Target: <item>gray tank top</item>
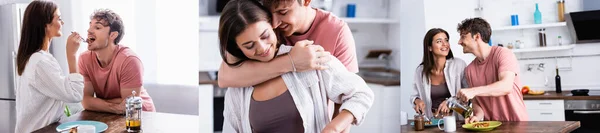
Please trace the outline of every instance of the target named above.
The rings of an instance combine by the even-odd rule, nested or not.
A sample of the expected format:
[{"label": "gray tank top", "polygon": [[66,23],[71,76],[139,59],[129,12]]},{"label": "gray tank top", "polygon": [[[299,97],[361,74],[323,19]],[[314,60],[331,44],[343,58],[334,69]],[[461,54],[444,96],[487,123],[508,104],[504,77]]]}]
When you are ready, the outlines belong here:
[{"label": "gray tank top", "polygon": [[250,122],[252,129],[253,133],[304,133],[303,121],[296,107],[289,90],[280,95],[274,98],[264,101],[255,101],[252,97],[251,99],[249,113]]},{"label": "gray tank top", "polygon": [[438,85],[431,85],[431,94],[432,106],[432,110],[438,109],[439,105],[447,98],[451,97],[451,95],[446,84],[446,82],[444,82]]}]

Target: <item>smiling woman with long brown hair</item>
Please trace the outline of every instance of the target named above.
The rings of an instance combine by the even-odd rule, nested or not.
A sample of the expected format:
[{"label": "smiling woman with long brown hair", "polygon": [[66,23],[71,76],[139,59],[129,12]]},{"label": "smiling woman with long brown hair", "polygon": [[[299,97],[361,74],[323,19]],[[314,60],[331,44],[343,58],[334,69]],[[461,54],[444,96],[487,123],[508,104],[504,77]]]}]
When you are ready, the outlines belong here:
[{"label": "smiling woman with long brown hair", "polygon": [[[60,66],[55,58],[48,51],[52,38],[58,37],[62,36],[61,28],[64,23],[61,19],[61,14],[56,4],[50,1],[40,1],[36,0],[31,2],[26,8],[22,24],[20,43],[17,55],[17,64],[19,79],[16,91],[16,133],[30,132],[60,120],[60,118],[64,116],[63,111],[66,103],[78,103],[82,101],[83,85],[83,77],[78,73],[75,55],[79,47],[79,43],[70,43],[66,45],[67,58],[69,66],[69,75],[67,76],[63,73]],[[74,33],[67,39],[81,39],[77,33]]]},{"label": "smiling woman with long brown hair", "polygon": [[[334,59],[324,64],[328,69],[299,72],[289,72],[259,84],[252,86],[228,89],[225,98],[224,119],[224,132],[233,132],[248,133],[252,132],[319,133],[341,132],[351,125],[358,125],[362,123],[368,112],[374,100],[374,94],[362,78],[351,72],[338,59]],[[231,66],[248,65],[243,62],[252,60],[262,62],[272,61],[277,56],[287,54],[293,47],[281,45],[271,24],[271,16],[268,10],[255,1],[251,0],[235,0],[229,2],[224,8],[220,18],[219,27],[220,48],[224,62]],[[329,100],[341,104],[340,113],[334,118],[327,112],[333,108],[328,108],[327,104]],[[229,59],[225,54],[231,54],[235,59]]]},{"label": "smiling woman with long brown hair", "polygon": [[447,107],[446,99],[457,94],[459,89],[468,87],[464,78],[464,70],[467,64],[462,60],[454,57],[450,48],[448,32],[442,29],[434,28],[428,31],[425,36],[423,42],[423,56],[422,63],[417,68],[415,75],[413,86],[414,92],[411,98],[411,102],[414,106],[415,112],[426,115],[429,118],[438,114],[439,113],[447,113],[450,111]]}]

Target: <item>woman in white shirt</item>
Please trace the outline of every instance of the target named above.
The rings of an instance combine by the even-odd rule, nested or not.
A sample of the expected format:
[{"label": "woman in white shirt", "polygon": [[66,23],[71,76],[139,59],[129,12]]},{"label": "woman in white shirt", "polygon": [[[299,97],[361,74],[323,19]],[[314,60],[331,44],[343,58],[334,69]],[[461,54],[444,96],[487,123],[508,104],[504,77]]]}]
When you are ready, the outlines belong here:
[{"label": "woman in white shirt", "polygon": [[452,96],[455,96],[458,90],[462,88],[467,88],[467,84],[464,78],[464,70],[467,64],[462,60],[454,57],[449,45],[449,35],[445,30],[437,28],[432,28],[426,34],[423,43],[423,58],[422,62],[418,67],[415,73],[413,87],[414,91],[410,101],[414,106],[414,108],[417,113],[424,114],[429,118],[437,115],[438,118],[451,111],[448,108],[446,99]]},{"label": "woman in white shirt", "polygon": [[[77,72],[76,53],[80,43],[69,43],[66,47],[66,52],[70,75],[65,75],[62,71],[57,61],[48,51],[52,38],[62,36],[61,29],[64,23],[61,19],[61,14],[56,4],[50,1],[36,1],[31,2],[27,7],[24,15],[20,41],[17,57],[17,65],[19,78],[19,82],[16,89],[16,133],[20,133],[31,132],[38,129],[60,120],[64,115],[65,104],[70,103],[78,103],[82,101],[83,87],[83,77]],[[80,39],[77,33],[73,33],[68,39]]]},{"label": "woman in white shirt", "polygon": [[[341,132],[352,124],[359,125],[364,119],[374,100],[374,95],[363,79],[354,73],[348,71],[340,61],[331,56],[332,60],[324,64],[329,69],[300,72],[290,72],[254,86],[239,88],[229,88],[225,97],[225,109],[223,114],[225,118],[224,133],[235,132],[241,133],[260,132],[281,132],[292,133],[303,132],[307,133],[332,132]],[[270,22],[271,17],[269,11],[253,0],[231,1],[224,7],[220,21],[219,32],[221,54],[224,62],[231,66],[244,65],[243,61],[252,60],[264,62],[272,61],[277,55],[286,54],[291,50],[291,46],[284,46],[279,42]],[[341,104],[340,112],[333,120],[328,112],[328,100]],[[227,58],[229,54],[237,59]]]}]

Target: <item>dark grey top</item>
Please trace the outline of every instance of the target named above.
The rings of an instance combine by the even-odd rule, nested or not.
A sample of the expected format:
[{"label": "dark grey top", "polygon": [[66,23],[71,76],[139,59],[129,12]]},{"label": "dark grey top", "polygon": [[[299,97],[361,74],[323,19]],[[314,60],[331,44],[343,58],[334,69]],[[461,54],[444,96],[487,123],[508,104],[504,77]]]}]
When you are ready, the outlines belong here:
[{"label": "dark grey top", "polygon": [[249,112],[250,124],[252,128],[253,133],[304,133],[303,121],[296,107],[289,90],[280,95],[272,99],[264,101],[256,101],[252,98],[250,105]]},{"label": "dark grey top", "polygon": [[[447,98],[451,97],[451,95],[448,89],[446,82],[444,82],[438,85],[431,85],[431,92],[432,106],[432,110],[437,110],[440,104]],[[435,113],[434,111],[433,113]]]}]

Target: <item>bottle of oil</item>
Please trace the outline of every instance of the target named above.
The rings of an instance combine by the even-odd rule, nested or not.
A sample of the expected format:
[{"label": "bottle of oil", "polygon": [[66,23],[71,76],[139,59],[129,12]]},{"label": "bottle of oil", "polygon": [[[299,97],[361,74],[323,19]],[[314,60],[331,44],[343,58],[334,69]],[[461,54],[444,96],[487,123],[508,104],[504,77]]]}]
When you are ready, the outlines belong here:
[{"label": "bottle of oil", "polygon": [[556,70],[555,83],[556,93],[562,93],[561,82],[561,77],[559,75],[559,70],[557,66]]},{"label": "bottle of oil", "polygon": [[141,126],[142,118],[141,120],[142,110],[142,102],[143,102],[141,97],[137,96],[135,91],[132,91],[132,95],[126,99],[126,128],[127,132],[142,132]]}]

